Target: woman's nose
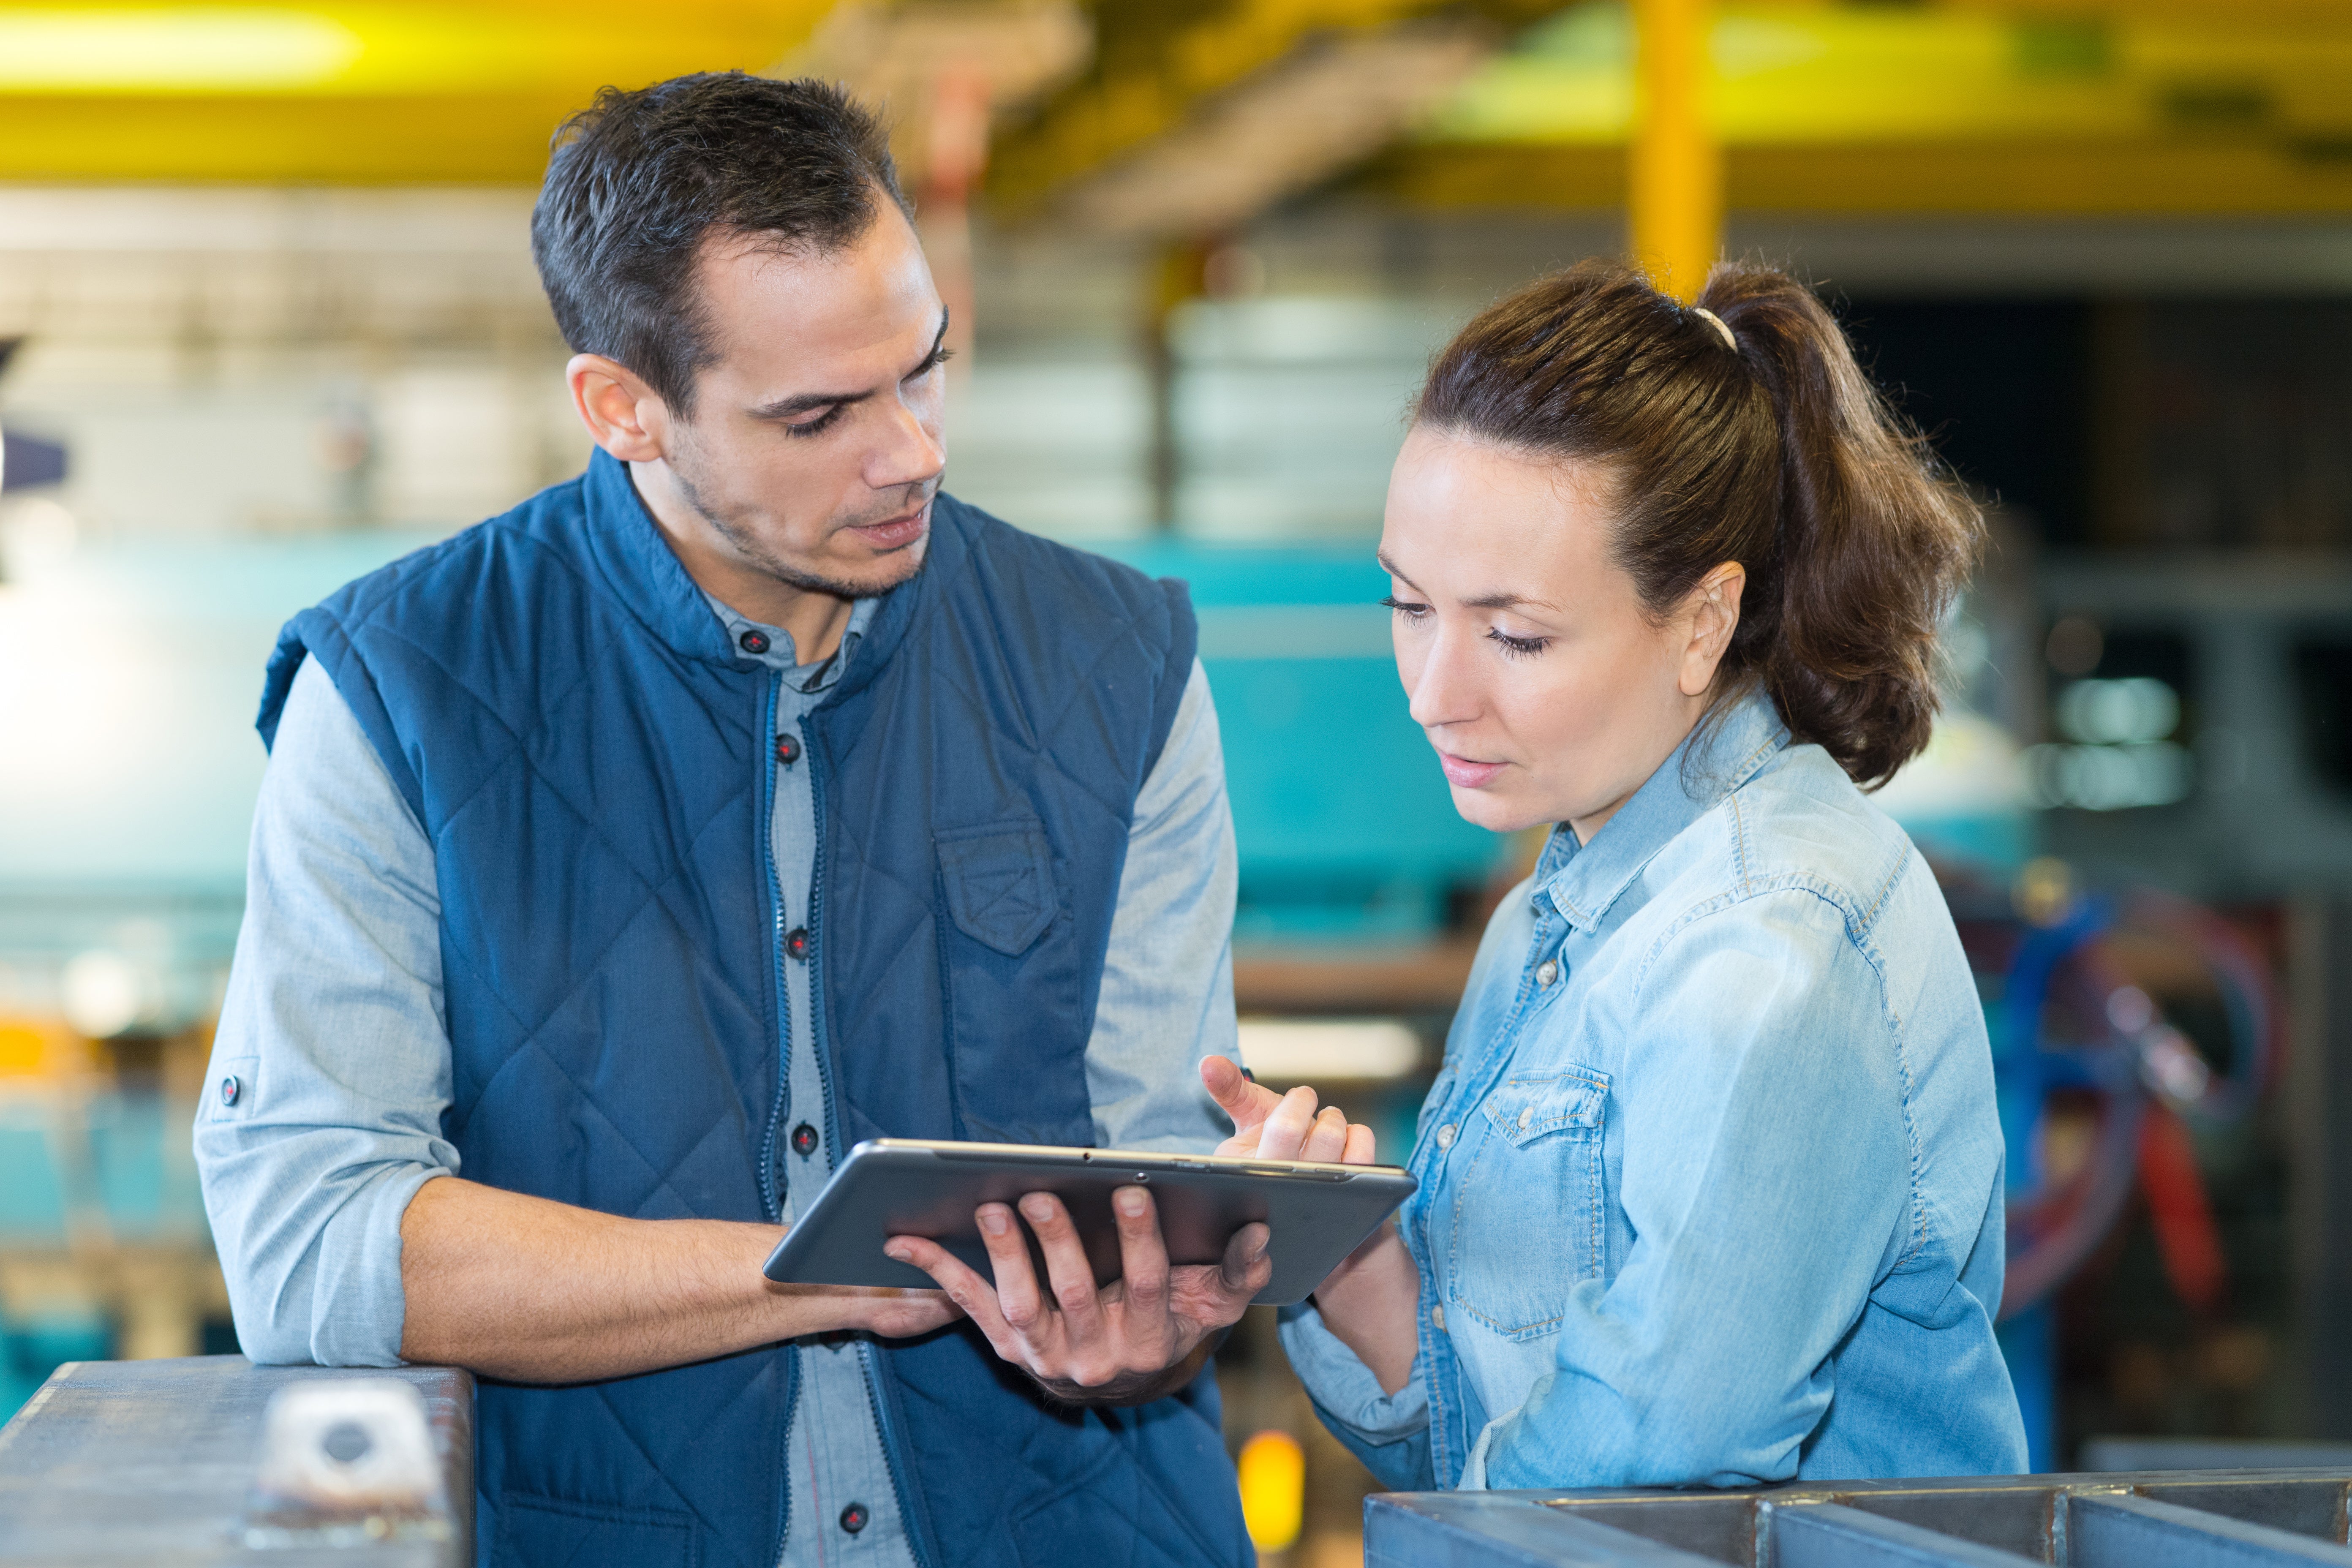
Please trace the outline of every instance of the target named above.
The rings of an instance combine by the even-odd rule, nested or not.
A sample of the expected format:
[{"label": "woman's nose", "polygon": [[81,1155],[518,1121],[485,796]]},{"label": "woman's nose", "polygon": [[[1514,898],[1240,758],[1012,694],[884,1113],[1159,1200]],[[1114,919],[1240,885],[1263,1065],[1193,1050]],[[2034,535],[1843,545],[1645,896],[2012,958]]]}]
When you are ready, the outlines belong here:
[{"label": "woman's nose", "polygon": [[1479,711],[1479,694],[1470,660],[1476,651],[1475,641],[1442,629],[1427,642],[1416,668],[1402,668],[1409,696],[1409,714],[1424,730],[1474,719]]}]

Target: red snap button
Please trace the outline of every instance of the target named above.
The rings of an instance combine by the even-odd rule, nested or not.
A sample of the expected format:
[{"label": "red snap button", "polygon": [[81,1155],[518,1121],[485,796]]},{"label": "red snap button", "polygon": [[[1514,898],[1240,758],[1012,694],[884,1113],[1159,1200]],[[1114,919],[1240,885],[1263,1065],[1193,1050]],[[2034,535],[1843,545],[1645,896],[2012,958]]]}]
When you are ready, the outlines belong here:
[{"label": "red snap button", "polygon": [[775,744],[775,754],[780,764],[789,766],[796,763],[801,754],[802,747],[797,738],[788,733],[778,735]]},{"label": "red snap button", "polygon": [[796,960],[806,960],[809,944],[809,934],[805,928],[795,928],[788,933],[785,939],[786,951],[791,957]]},{"label": "red snap button", "polygon": [[791,1144],[795,1152],[804,1157],[813,1153],[817,1146],[818,1135],[813,1125],[803,1121],[793,1129],[791,1135]]},{"label": "red snap button", "polygon": [[748,629],[739,636],[739,645],[745,652],[755,655],[764,654],[769,649],[770,640],[763,632],[754,629]]},{"label": "red snap button", "polygon": [[219,1093],[222,1105],[234,1107],[239,1100],[242,1087],[239,1079],[234,1075],[228,1075],[220,1079]]},{"label": "red snap button", "polygon": [[840,1528],[853,1535],[862,1531],[869,1521],[870,1514],[863,1503],[852,1502],[843,1510],[839,1517]]}]

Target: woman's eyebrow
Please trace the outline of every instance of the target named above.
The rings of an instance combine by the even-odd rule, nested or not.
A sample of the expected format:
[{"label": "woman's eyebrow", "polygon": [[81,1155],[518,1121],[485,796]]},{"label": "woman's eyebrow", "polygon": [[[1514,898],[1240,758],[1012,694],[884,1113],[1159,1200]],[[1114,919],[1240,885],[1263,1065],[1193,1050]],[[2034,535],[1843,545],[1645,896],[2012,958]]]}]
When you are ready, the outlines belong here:
[{"label": "woman's eyebrow", "polygon": [[1478,609],[1511,610],[1522,608],[1533,608],[1555,611],[1559,607],[1549,602],[1506,591],[1496,590],[1461,601],[1465,607]]}]

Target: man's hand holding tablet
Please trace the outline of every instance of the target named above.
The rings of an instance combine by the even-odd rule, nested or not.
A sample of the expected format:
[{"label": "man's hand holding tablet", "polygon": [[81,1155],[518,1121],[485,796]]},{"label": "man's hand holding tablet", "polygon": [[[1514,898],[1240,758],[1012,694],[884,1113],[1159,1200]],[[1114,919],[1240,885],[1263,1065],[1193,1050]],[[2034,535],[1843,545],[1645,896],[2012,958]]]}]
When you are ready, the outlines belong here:
[{"label": "man's hand holding tablet", "polygon": [[[1055,1395],[1075,1403],[1142,1403],[1174,1391],[1198,1373],[1219,1332],[1236,1321],[1272,1277],[1271,1234],[1264,1223],[1245,1225],[1233,1235],[1218,1264],[1171,1266],[1152,1194],[1143,1185],[1126,1185],[1112,1195],[1122,1277],[1101,1288],[1063,1201],[1049,1193],[1030,1193],[1013,1205],[985,1203],[974,1212],[994,1278],[992,1283],[933,1240],[909,1236],[892,1237],[883,1248],[889,1257],[929,1274],[951,1300],[980,1327],[1002,1358],[1022,1367]],[[1236,1133],[1216,1151],[1219,1155],[1371,1164],[1375,1142],[1369,1127],[1349,1124],[1335,1107],[1318,1111],[1315,1091],[1301,1087],[1281,1096],[1247,1079],[1229,1058],[1213,1056],[1202,1065],[1204,1085],[1235,1122]],[[1021,1220],[1036,1237],[1048,1276],[1041,1287]]]}]

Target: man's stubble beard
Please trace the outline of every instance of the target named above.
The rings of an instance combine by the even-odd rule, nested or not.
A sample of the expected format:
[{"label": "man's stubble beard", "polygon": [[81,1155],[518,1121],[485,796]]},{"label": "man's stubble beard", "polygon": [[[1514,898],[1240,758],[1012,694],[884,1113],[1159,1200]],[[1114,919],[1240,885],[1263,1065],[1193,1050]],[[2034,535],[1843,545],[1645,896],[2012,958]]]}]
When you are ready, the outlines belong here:
[{"label": "man's stubble beard", "polygon": [[[672,480],[680,500],[731,545],[752,568],[793,588],[847,600],[873,597],[898,587],[919,576],[929,558],[929,531],[897,553],[908,562],[903,572],[884,581],[863,584],[807,571],[778,557],[753,533],[708,503],[690,471],[698,466],[698,458],[688,449],[666,455]],[[929,484],[923,501],[927,504],[938,494],[938,480]],[[895,517],[908,510],[903,505],[882,515]]]}]

